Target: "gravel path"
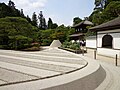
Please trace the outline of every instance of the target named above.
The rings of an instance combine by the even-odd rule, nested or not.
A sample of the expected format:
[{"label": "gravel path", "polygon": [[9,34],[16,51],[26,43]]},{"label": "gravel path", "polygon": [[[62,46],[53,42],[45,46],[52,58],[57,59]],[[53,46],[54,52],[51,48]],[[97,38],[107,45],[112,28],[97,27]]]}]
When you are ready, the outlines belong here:
[{"label": "gravel path", "polygon": [[[108,57],[100,55],[97,55],[97,60],[95,61],[98,61],[105,70],[106,72],[106,76],[107,74],[106,78],[97,89],[96,87],[96,90],[120,90],[120,59],[118,59],[118,66],[115,66],[115,58]],[[88,57],[94,58],[94,49],[88,49],[86,54],[84,55]]]},{"label": "gravel path", "polygon": [[96,90],[120,90],[120,67],[117,67],[113,65],[102,61],[98,61],[105,70],[107,74],[106,79],[104,81]]}]

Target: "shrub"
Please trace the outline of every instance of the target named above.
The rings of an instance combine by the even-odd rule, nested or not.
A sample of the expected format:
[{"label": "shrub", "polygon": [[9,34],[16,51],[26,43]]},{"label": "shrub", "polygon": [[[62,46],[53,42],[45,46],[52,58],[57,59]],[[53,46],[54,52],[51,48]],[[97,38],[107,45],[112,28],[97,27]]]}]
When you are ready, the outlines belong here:
[{"label": "shrub", "polygon": [[78,50],[80,47],[79,43],[74,42],[74,43],[66,41],[66,42],[63,43],[62,47],[64,48],[68,48],[76,50]]},{"label": "shrub", "polygon": [[41,44],[43,45],[41,46],[49,46],[51,44],[52,40],[48,39],[43,39]]}]

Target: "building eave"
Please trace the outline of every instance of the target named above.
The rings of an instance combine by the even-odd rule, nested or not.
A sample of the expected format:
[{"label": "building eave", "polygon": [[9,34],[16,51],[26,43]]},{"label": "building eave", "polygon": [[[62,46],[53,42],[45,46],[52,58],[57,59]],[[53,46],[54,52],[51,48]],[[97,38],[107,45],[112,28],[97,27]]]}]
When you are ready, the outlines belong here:
[{"label": "building eave", "polygon": [[120,28],[120,17],[119,17],[117,18],[116,18],[112,20],[97,26],[90,28],[91,31],[97,31],[110,30],[116,29]]}]

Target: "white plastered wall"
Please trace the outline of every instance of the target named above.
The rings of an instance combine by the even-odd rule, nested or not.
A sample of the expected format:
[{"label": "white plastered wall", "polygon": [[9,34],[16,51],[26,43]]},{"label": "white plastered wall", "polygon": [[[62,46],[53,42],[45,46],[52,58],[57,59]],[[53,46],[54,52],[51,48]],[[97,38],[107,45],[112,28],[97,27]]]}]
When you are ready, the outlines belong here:
[{"label": "white plastered wall", "polygon": [[86,39],[86,47],[91,48],[96,48],[96,38],[92,39]]},{"label": "white plastered wall", "polygon": [[[114,30],[106,31],[98,32],[98,34],[97,38],[98,36],[97,41],[97,45],[98,49],[97,47],[97,53],[103,55],[110,56],[111,57],[115,57],[116,55],[117,54],[120,59],[120,50],[117,49],[120,49],[120,29],[116,29],[118,30]],[[112,41],[113,45],[113,49],[103,48],[102,47],[102,39],[104,35],[105,35],[108,34],[112,36],[113,38],[113,43]],[[112,33],[113,32],[115,33]]]}]

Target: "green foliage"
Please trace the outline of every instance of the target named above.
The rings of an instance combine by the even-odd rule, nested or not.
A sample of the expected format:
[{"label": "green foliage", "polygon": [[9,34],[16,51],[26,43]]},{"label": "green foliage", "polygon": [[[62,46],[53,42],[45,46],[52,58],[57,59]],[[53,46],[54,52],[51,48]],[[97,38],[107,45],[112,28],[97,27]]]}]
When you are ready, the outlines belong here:
[{"label": "green foliage", "polygon": [[9,0],[8,6],[12,8],[13,9],[15,9],[15,5],[13,1]]},{"label": "green foliage", "polygon": [[29,47],[32,42],[36,40],[37,36],[35,35],[36,31],[36,27],[35,29],[31,24],[30,25],[26,19],[19,17],[7,17],[5,18],[1,18],[0,21],[0,45],[4,46],[3,47],[3,48],[10,49],[21,49]]},{"label": "green foliage", "polygon": [[102,10],[98,9],[96,10],[90,15],[89,20],[91,21],[96,25],[98,25],[104,23],[113,19],[119,16],[120,16],[120,1],[118,0],[108,0],[106,3],[106,5]]},{"label": "green foliage", "polygon": [[37,27],[37,16],[35,12],[34,12],[32,16],[32,25]]},{"label": "green foliage", "polygon": [[[85,33],[85,38],[84,36],[85,40],[87,37],[96,35],[96,32],[92,32],[88,29],[87,33]],[[89,26],[89,28],[90,28],[90,27]]]},{"label": "green foliage", "polygon": [[21,11],[15,8],[15,6],[14,2],[10,1],[9,2],[7,6],[5,3],[0,3],[0,18],[11,17],[19,17],[26,18],[29,23],[33,24],[31,21],[31,20],[27,14],[27,17],[24,15],[23,10],[22,8]]},{"label": "green foliage", "polygon": [[104,17],[106,20],[107,21],[108,21],[115,18],[116,16],[117,18],[120,14],[120,1],[114,1],[110,2],[108,6],[107,5],[106,9],[104,9],[103,13]]},{"label": "green foliage", "polygon": [[65,41],[62,46],[64,48],[69,48],[75,50],[79,50],[80,48],[80,47],[79,43],[74,42],[74,43],[66,41]]},{"label": "green foliage", "polygon": [[49,44],[53,41],[52,40],[50,36],[51,35],[53,31],[50,29],[46,30],[42,30],[40,31],[41,35],[40,38],[41,36],[41,45],[46,46],[51,45]]},{"label": "green foliage", "polygon": [[72,42],[65,41],[64,43],[63,41],[62,47],[65,48],[70,48],[70,45],[72,45]]},{"label": "green foliage", "polygon": [[42,11],[40,11],[40,13],[38,17],[40,23],[39,24],[39,29],[42,30],[46,30],[47,28],[46,21],[42,13]]},{"label": "green foliage", "polygon": [[23,49],[29,47],[31,42],[32,42],[32,38],[26,37],[22,35],[18,35],[14,36],[9,36],[9,47],[12,49],[17,49],[15,50],[19,49]]},{"label": "green foliage", "polygon": [[48,29],[55,29],[59,26],[55,23],[53,23],[51,18],[49,18],[48,23]]},{"label": "green foliage", "polygon": [[52,29],[56,29],[58,27],[57,23],[53,23],[52,25]]},{"label": "green foliage", "polygon": [[29,16],[28,17],[28,14],[26,18],[28,22],[32,24],[32,22]]},{"label": "green foliage", "polygon": [[22,17],[22,16],[19,10],[14,8],[14,9],[8,6],[4,3],[0,3],[0,18],[3,18],[7,16],[14,17]]},{"label": "green foliage", "polygon": [[98,9],[103,10],[105,7],[107,3],[107,0],[95,0],[95,9]]},{"label": "green foliage", "polygon": [[75,25],[81,22],[83,20],[78,17],[75,17],[73,20],[73,25]]},{"label": "green foliage", "polygon": [[66,41],[67,39],[69,42],[69,35],[74,33],[75,30],[73,28],[71,29],[70,27],[66,27],[63,25],[60,26],[55,29],[51,29],[43,30],[40,31],[41,35],[41,39],[40,37],[41,41],[41,45],[50,45],[53,40],[57,40],[58,39],[62,42]]},{"label": "green foliage", "polygon": [[81,49],[80,48],[80,47],[79,43],[72,43],[74,44],[70,45],[70,49],[77,50]]},{"label": "green foliage", "polygon": [[48,29],[52,29],[52,27],[53,23],[51,18],[49,18],[48,23]]}]

